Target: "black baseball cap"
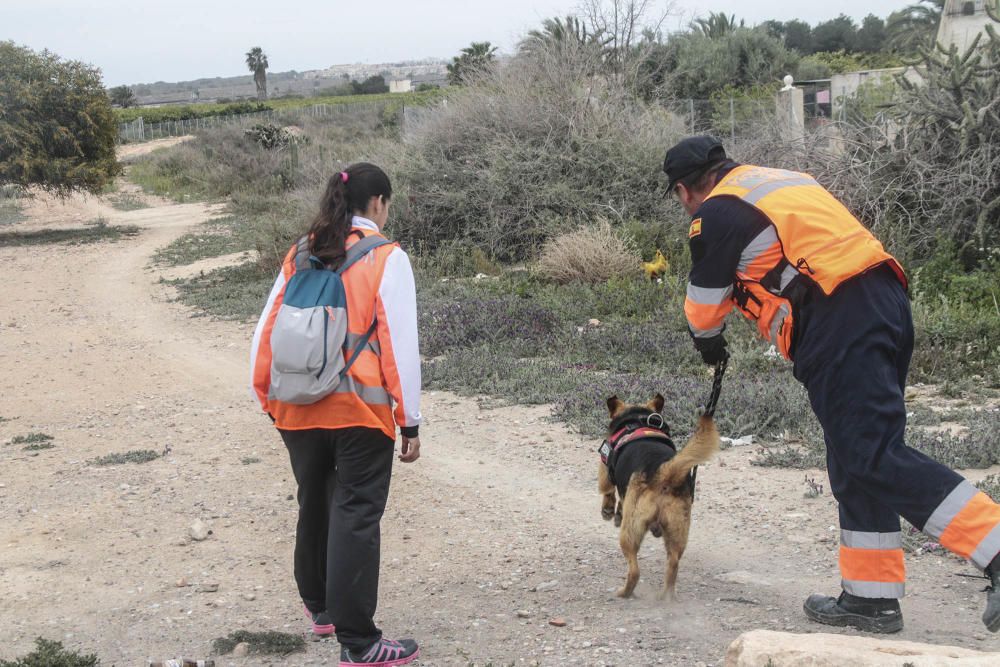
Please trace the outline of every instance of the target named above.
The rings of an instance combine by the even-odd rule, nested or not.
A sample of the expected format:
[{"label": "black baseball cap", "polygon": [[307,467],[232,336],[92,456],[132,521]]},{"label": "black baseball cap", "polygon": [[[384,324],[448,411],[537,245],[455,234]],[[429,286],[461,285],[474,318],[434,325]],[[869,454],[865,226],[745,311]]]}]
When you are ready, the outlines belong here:
[{"label": "black baseball cap", "polygon": [[727,159],[723,144],[717,139],[708,135],[702,135],[686,138],[667,150],[664,161],[663,170],[669,178],[668,192],[672,192],[677,182],[716,162]]}]

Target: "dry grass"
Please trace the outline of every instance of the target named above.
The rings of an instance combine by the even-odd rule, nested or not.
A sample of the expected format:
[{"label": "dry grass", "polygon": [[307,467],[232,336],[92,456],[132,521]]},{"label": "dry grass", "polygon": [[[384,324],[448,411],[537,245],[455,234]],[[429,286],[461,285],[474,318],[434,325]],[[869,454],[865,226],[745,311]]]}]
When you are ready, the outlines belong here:
[{"label": "dry grass", "polygon": [[641,256],[633,241],[614,230],[605,219],[596,223],[552,238],[546,242],[538,262],[538,271],[546,278],[558,284],[566,284],[575,282],[588,283],[599,283],[615,278],[638,276],[641,263]]}]

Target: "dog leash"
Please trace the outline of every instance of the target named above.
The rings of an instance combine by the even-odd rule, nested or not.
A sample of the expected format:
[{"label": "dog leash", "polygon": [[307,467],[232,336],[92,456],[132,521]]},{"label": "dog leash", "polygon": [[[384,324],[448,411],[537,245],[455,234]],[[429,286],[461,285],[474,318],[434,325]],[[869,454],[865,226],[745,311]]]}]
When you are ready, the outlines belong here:
[{"label": "dog leash", "polygon": [[[728,358],[716,364],[715,368],[712,388],[710,396],[703,415],[711,417],[714,416],[721,392],[723,377],[728,365]],[[697,474],[698,467],[694,466],[691,471],[690,475],[692,488],[692,502],[694,495],[694,490]]]},{"label": "dog leash", "polygon": [[721,392],[723,377],[727,368],[728,363],[728,359],[724,359],[715,366],[712,390],[707,404],[705,410],[704,414],[710,417],[714,416],[715,412]]}]

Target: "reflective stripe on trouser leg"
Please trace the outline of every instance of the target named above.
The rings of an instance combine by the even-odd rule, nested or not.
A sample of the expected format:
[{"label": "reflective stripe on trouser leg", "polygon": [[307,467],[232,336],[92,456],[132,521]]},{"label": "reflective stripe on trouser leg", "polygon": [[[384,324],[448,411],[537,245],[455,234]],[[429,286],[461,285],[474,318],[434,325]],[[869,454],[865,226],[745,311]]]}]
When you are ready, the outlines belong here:
[{"label": "reflective stripe on trouser leg", "polygon": [[1000,551],[1000,506],[984,493],[978,490],[968,481],[963,480],[936,508],[924,526],[923,531],[940,542],[942,546],[971,561],[980,569],[984,569]]},{"label": "reflective stripe on trouser leg", "polygon": [[840,562],[842,586],[847,593],[866,598],[902,598],[905,593],[905,567],[902,546],[901,532],[884,533],[841,530]]}]

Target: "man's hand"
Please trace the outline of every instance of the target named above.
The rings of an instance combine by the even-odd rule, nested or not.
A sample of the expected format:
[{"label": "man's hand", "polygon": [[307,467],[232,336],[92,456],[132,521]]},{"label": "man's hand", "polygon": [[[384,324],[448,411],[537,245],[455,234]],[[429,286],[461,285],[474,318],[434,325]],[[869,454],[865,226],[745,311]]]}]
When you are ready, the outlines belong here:
[{"label": "man's hand", "polygon": [[402,438],[401,452],[399,456],[399,461],[406,463],[411,463],[417,460],[420,456],[420,437],[408,438],[404,436]]},{"label": "man's hand", "polygon": [[721,334],[710,338],[694,338],[694,343],[696,348],[700,353],[704,362],[708,365],[712,366],[716,365],[729,358],[729,354],[726,349],[727,343],[723,335]]}]

